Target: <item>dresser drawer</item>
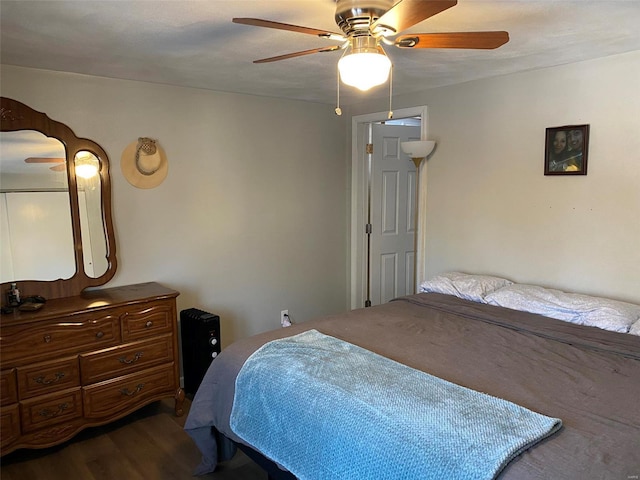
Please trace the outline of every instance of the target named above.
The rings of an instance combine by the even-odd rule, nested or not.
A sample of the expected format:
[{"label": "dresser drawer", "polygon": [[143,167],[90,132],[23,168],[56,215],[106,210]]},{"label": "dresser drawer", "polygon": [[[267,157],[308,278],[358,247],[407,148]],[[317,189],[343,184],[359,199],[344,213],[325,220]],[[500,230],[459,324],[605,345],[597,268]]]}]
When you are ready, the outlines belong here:
[{"label": "dresser drawer", "polygon": [[103,316],[81,315],[53,321],[41,322],[23,325],[4,327],[0,339],[0,357],[3,364],[19,360],[22,364],[29,360],[46,359],[66,353],[72,353],[106,347],[118,344],[121,339],[119,319],[116,315],[104,314]]},{"label": "dresser drawer", "polygon": [[172,331],[175,320],[174,307],[173,303],[162,302],[137,311],[133,310],[126,312],[122,315],[122,328],[124,341],[130,341],[145,338],[163,333],[168,333]]},{"label": "dresser drawer", "polygon": [[125,412],[168,394],[174,393],[176,383],[174,375],[174,363],[168,364],[144,370],[138,373],[125,376],[84,387],[83,394],[84,416],[89,419],[98,419],[111,416],[121,412]]},{"label": "dresser drawer", "polygon": [[22,367],[17,367],[17,375],[19,396],[22,400],[36,396],[68,388],[80,386],[80,378],[78,361],[77,356],[47,362],[43,362]]},{"label": "dresser drawer", "polygon": [[173,337],[170,333],[151,340],[141,341],[80,355],[80,361],[82,384],[87,385],[137,371],[156,365],[173,361]]},{"label": "dresser drawer", "polygon": [[0,405],[4,406],[13,403],[17,402],[17,392],[16,373],[16,369],[8,369],[0,372]]},{"label": "dresser drawer", "polygon": [[20,429],[19,408],[18,403],[10,406],[0,408],[0,445],[3,447],[15,441],[20,435]]},{"label": "dresser drawer", "polygon": [[82,395],[79,387],[60,392],[20,402],[21,408],[21,419],[22,431],[26,433],[57,423],[71,420],[82,416]]}]

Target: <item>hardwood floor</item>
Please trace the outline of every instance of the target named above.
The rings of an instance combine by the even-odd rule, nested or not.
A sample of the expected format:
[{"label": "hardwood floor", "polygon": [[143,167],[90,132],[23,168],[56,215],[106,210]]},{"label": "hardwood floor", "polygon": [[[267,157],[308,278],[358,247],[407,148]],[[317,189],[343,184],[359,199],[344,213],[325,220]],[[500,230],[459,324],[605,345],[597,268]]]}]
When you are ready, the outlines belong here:
[{"label": "hardwood floor", "polygon": [[222,480],[267,480],[267,474],[240,451],[231,461],[219,466],[216,472],[202,477],[193,477],[191,473],[200,460],[199,450],[182,428],[191,402],[187,399],[185,403],[185,415],[177,418],[173,412],[173,400],[166,400],[152,404],[125,418],[106,426],[87,429],[63,445],[41,450],[20,450],[7,455],[0,460],[0,479],[5,480],[164,480],[196,478]]}]

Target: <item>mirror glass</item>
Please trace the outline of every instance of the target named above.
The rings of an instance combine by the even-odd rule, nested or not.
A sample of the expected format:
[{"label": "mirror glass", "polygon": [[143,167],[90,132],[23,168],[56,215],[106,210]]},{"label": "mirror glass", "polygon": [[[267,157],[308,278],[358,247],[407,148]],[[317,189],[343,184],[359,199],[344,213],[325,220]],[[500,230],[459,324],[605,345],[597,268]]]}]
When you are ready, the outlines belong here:
[{"label": "mirror glass", "polygon": [[0,279],[2,283],[29,279],[44,280],[69,279],[76,271],[70,200],[67,175],[65,147],[59,140],[47,137],[38,131],[25,130],[13,132],[0,132]]},{"label": "mirror glass", "polygon": [[94,278],[99,277],[105,273],[108,268],[106,239],[104,235],[104,226],[102,220],[102,203],[100,183],[100,161],[94,153],[86,150],[81,150],[76,155],[74,161],[78,192],[78,197],[84,265],[84,270],[87,276]]}]

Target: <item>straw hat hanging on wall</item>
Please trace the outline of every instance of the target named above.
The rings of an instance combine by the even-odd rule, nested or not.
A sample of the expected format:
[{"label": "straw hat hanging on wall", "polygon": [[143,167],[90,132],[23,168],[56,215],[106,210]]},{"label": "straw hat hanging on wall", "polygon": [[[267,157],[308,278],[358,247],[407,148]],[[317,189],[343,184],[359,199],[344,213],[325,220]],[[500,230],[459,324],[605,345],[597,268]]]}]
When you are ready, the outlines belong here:
[{"label": "straw hat hanging on wall", "polygon": [[123,152],[121,159],[121,169],[124,176],[130,184],[138,188],[147,189],[156,187],[163,182],[167,175],[168,171],[168,162],[164,150],[153,139],[145,137],[140,137],[137,142],[133,142],[127,146]]}]

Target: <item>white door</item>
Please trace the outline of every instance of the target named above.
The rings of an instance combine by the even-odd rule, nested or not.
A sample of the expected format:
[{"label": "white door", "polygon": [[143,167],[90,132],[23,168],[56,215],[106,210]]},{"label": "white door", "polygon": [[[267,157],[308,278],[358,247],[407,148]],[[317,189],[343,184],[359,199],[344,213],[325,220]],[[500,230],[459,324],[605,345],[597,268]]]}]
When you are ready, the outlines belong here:
[{"label": "white door", "polygon": [[414,277],[415,251],[416,171],[414,163],[401,150],[401,142],[420,139],[420,128],[411,126],[372,124],[373,151],[371,170],[371,191],[370,210],[371,226],[369,264],[371,305],[383,304],[396,297],[415,293]]}]

